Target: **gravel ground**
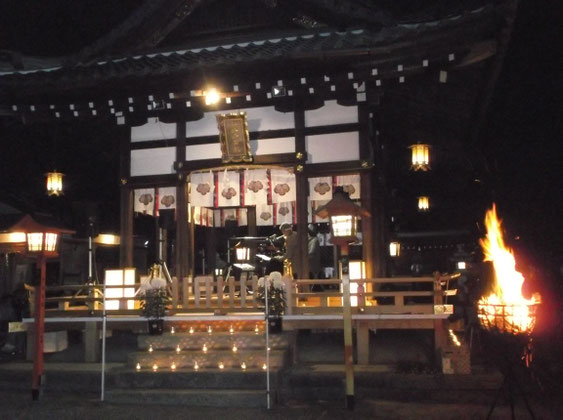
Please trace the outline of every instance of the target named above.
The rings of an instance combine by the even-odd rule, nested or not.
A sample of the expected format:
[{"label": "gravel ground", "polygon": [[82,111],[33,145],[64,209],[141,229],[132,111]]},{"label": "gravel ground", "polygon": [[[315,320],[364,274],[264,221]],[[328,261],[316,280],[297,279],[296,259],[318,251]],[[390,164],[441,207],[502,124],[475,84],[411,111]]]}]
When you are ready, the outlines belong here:
[{"label": "gravel ground", "polygon": [[[109,419],[113,420],[130,419],[226,419],[230,420],[245,419],[257,420],[262,419],[415,419],[485,419],[488,412],[489,405],[446,404],[368,400],[357,402],[355,410],[351,411],[341,406],[325,401],[320,401],[313,403],[289,403],[284,406],[278,406],[270,410],[249,408],[216,408],[152,405],[125,405],[100,402],[99,395],[89,394],[75,394],[45,393],[39,401],[32,401],[30,392],[3,392],[0,396],[0,418],[5,419]],[[557,419],[562,418],[543,407],[533,407],[536,419]],[[510,408],[506,406],[495,407],[492,419],[510,419]],[[516,418],[522,419],[531,418],[520,400],[516,408]]]}]

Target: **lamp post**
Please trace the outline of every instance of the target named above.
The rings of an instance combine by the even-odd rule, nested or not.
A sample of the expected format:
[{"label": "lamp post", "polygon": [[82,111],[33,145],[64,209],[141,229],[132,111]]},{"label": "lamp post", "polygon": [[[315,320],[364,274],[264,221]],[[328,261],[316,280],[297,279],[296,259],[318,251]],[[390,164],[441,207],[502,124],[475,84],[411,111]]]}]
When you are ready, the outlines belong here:
[{"label": "lamp post", "polygon": [[13,233],[17,232],[25,234],[26,252],[37,257],[37,265],[40,269],[40,275],[39,290],[36,290],[35,297],[35,308],[34,315],[35,321],[34,360],[32,378],[32,396],[33,400],[38,400],[41,386],[41,380],[44,369],[43,358],[45,306],[46,270],[46,262],[48,258],[58,256],[57,247],[59,239],[61,233],[74,233],[71,231],[51,226],[43,225],[34,220],[31,216],[25,215],[25,216],[8,230]]},{"label": "lamp post", "polygon": [[348,244],[357,239],[357,221],[360,216],[370,216],[368,211],[356,205],[341,188],[336,188],[333,194],[332,200],[317,210],[316,215],[322,218],[329,218],[331,229],[331,241],[341,249],[340,266],[340,276],[342,281],[343,297],[344,343],[346,382],[346,406],[350,409],[354,409],[354,378],[352,332],[351,307],[350,294],[350,278],[348,248]]}]

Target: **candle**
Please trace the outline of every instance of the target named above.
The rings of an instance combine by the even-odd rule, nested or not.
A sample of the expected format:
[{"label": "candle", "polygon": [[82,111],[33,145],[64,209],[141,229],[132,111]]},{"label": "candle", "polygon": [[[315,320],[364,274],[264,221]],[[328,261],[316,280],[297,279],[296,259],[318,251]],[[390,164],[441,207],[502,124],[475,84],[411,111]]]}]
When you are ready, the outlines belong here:
[{"label": "candle", "polygon": [[137,363],[136,366],[136,370],[139,371],[141,370],[141,366],[140,363]]},{"label": "candle", "polygon": [[171,367],[170,367],[172,371],[175,371],[176,370],[176,366],[175,362],[172,362]]},{"label": "candle", "polygon": [[153,348],[152,344],[151,344],[148,349],[148,352],[151,353],[153,352]]},{"label": "candle", "polygon": [[155,364],[153,364],[152,370],[156,372],[158,370],[158,366],[155,362]]}]

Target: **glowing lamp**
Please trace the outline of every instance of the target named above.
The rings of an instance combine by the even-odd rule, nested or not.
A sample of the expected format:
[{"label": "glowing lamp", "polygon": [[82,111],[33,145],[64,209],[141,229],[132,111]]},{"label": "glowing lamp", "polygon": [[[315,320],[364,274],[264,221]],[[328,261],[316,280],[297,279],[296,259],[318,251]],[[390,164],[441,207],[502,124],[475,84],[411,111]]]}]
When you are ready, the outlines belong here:
[{"label": "glowing lamp", "polygon": [[[117,286],[106,288],[106,310],[131,309],[135,309],[135,300],[133,299],[135,295],[135,290],[134,286],[135,282],[135,268],[127,268],[123,269],[109,269],[105,271],[105,282],[106,286]],[[131,298],[124,301],[118,299],[121,298]]]},{"label": "glowing lamp", "polygon": [[418,199],[418,210],[421,212],[425,212],[429,210],[429,197],[427,196],[419,196]]},{"label": "glowing lamp", "polygon": [[250,258],[250,248],[246,247],[237,247],[236,250],[236,256],[238,261],[243,261],[241,262],[248,261]]},{"label": "glowing lamp", "polygon": [[179,343],[176,347],[176,352],[178,355],[181,351],[181,349]]},{"label": "glowing lamp", "polygon": [[412,154],[412,159],[411,168],[416,171],[417,170],[421,170],[426,171],[430,169],[429,162],[429,145],[425,144],[416,144],[410,146]]},{"label": "glowing lamp", "polygon": [[120,243],[120,238],[118,235],[110,234],[99,234],[98,236],[93,239],[94,243],[101,245],[119,245]]},{"label": "glowing lamp", "polygon": [[457,269],[460,270],[465,270],[467,267],[467,265],[465,261],[458,261],[457,264]]},{"label": "glowing lamp", "polygon": [[237,346],[235,345],[237,344],[233,344],[232,349],[233,353],[236,353],[238,350]]},{"label": "glowing lamp", "polygon": [[223,370],[224,368],[224,364],[221,360],[221,362],[219,362],[218,367],[219,369]]},{"label": "glowing lamp", "polygon": [[136,366],[136,370],[139,371],[141,370],[141,366],[140,363],[137,363]]},{"label": "glowing lamp", "polygon": [[241,364],[241,368],[242,370],[246,370],[246,366],[247,367],[245,362],[242,362]]},{"label": "glowing lamp", "polygon": [[392,257],[397,257],[401,254],[400,253],[401,246],[399,242],[394,241],[389,243],[389,255]]},{"label": "glowing lamp", "polygon": [[170,365],[171,371],[175,371],[176,370],[176,366],[175,362],[172,362],[171,367]]},{"label": "glowing lamp", "polygon": [[221,95],[220,94],[215,88],[212,88],[207,91],[204,92],[205,102],[206,105],[212,105],[216,104],[219,100]]},{"label": "glowing lamp", "polygon": [[153,346],[152,345],[153,344],[149,345],[148,352],[151,353],[153,352]]},{"label": "glowing lamp", "polygon": [[203,353],[207,353],[208,349],[207,344],[206,346],[205,342],[202,348]]},{"label": "glowing lamp", "polygon": [[50,196],[53,195],[57,196],[62,195],[63,191],[63,174],[59,172],[53,171],[55,172],[50,172],[46,174],[47,182],[46,186],[47,190],[47,194]]},{"label": "glowing lamp", "polygon": [[[357,260],[355,261],[349,261],[349,272],[350,280],[360,280],[366,278],[365,269],[365,262]],[[356,307],[358,306],[358,299],[357,295],[358,291],[358,282],[350,282],[350,294],[355,296],[351,296],[350,301],[351,299],[351,306]]]},{"label": "glowing lamp", "polygon": [[154,365],[153,363],[152,370],[156,372],[158,369],[158,365],[155,363]]},{"label": "glowing lamp", "polygon": [[337,187],[334,191],[332,199],[326,205],[322,206],[316,211],[316,215],[322,218],[329,218],[331,226],[331,241],[338,245],[347,246],[349,242],[354,242],[357,238],[357,221],[360,216],[369,216],[369,212],[355,204],[343,190],[341,187]]},{"label": "glowing lamp", "polygon": [[199,366],[197,362],[197,361],[195,362],[193,367],[196,372],[199,368]]}]

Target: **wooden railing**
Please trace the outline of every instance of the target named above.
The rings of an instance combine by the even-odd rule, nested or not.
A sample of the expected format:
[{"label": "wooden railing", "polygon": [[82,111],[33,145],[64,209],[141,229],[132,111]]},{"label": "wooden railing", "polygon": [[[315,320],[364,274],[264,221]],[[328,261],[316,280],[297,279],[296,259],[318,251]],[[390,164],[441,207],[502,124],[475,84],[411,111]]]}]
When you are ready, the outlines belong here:
[{"label": "wooden railing", "polygon": [[[433,277],[364,279],[351,281],[351,299],[354,312],[384,314],[435,314],[435,307],[443,304],[443,285],[445,277]],[[247,276],[243,274],[239,279],[208,276],[196,276],[195,279],[185,277],[179,285],[176,278],[171,279],[174,283],[170,289],[179,293],[176,300],[178,304],[170,307],[170,313],[209,312],[248,312],[263,311],[263,306],[257,298],[258,276]],[[286,315],[342,313],[341,279],[315,280],[311,279],[293,280],[285,276]],[[82,310],[94,311],[102,309],[102,295],[103,285],[66,285],[48,287],[46,302],[48,308],[59,311]],[[134,301],[135,310],[121,310],[113,313],[139,313],[139,302],[142,298],[142,293],[137,293],[135,297],[111,298],[120,301]],[[147,281],[128,286],[138,291]],[[123,286],[106,286],[107,290]]]}]

